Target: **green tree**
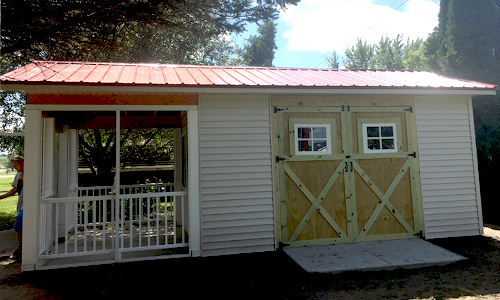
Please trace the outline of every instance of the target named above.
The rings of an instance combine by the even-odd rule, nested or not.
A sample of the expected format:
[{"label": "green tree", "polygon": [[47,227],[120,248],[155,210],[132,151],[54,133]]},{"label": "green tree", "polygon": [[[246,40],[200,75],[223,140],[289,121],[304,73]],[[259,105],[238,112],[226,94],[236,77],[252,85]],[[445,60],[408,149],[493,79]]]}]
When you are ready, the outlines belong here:
[{"label": "green tree", "polygon": [[[160,162],[167,162],[172,160],[173,152],[173,130],[166,128],[154,128],[152,129],[125,129],[120,131],[120,152],[121,168],[142,164],[154,165]],[[79,130],[79,136],[80,158],[88,168],[89,167],[97,182],[102,185],[113,185],[113,175],[112,170],[115,166],[116,152],[116,146],[115,142],[116,134],[116,130],[102,129],[88,129],[86,130]]]},{"label": "green tree", "polygon": [[[24,109],[26,101],[26,96],[24,93],[16,92],[0,92],[0,131],[6,133],[24,132]],[[24,151],[24,137],[18,136],[0,136],[0,148],[3,152],[7,152],[14,155],[23,155]]]},{"label": "green tree", "polygon": [[[352,69],[382,69],[399,70],[403,69],[420,70],[429,70],[429,64],[424,52],[425,46],[424,40],[420,38],[411,41],[408,37],[406,44],[403,41],[403,36],[399,34],[393,39],[382,36],[377,44],[371,44],[358,38],[357,43],[344,51],[346,57],[343,61],[345,68]],[[338,60],[336,52],[332,57],[326,60],[331,67],[333,61]]]},{"label": "green tree", "polygon": [[[469,1],[465,0],[442,0],[440,4],[439,23],[427,41],[425,53],[433,70],[441,74],[500,85],[500,29],[500,0]],[[484,217],[486,221],[497,221],[496,214],[500,206],[497,200],[496,186],[500,180],[500,176],[498,172],[500,168],[500,97],[497,92],[497,96],[482,96],[473,98],[473,103],[476,133],[476,139]]]},{"label": "green tree", "polygon": [[393,40],[388,37],[384,37],[382,36],[378,44],[374,46],[375,62],[375,68],[380,69],[399,70],[404,68],[403,64],[404,46],[402,42],[402,37],[399,33]]},{"label": "green tree", "polygon": [[339,58],[338,53],[334,50],[331,57],[326,57],[329,68],[338,69],[339,69],[340,64],[339,63]]},{"label": "green tree", "polygon": [[410,41],[408,37],[407,42],[404,46],[404,53],[402,61],[404,69],[409,70],[415,70],[430,71],[429,61],[425,55],[425,40],[421,38],[417,38],[416,40]]},{"label": "green tree", "polygon": [[285,9],[288,4],[296,5],[300,0],[186,0],[182,1],[162,0],[153,1],[143,0],[132,1],[112,0],[86,0],[76,1],[54,0],[6,0],[1,2],[2,8],[2,19],[1,36],[2,56],[7,56],[13,61],[24,62],[35,59],[52,59],[52,57],[62,57],[69,59],[75,56],[80,57],[86,53],[98,52],[104,54],[113,52],[124,38],[124,33],[137,36],[148,31],[155,33],[166,31],[179,39],[194,40],[205,37],[210,38],[223,34],[243,31],[246,23],[277,18],[278,9]]},{"label": "green tree", "polygon": [[344,67],[348,69],[373,69],[375,66],[375,57],[374,55],[375,47],[367,42],[368,41],[363,41],[358,37],[356,44],[345,50],[345,57],[346,57],[343,61]]},{"label": "green tree", "polygon": [[245,45],[242,50],[242,57],[244,65],[253,66],[264,66],[271,67],[274,57],[275,51],[277,47],[275,43],[276,29],[276,24],[272,21],[267,21],[258,28],[258,35],[252,36],[248,39]]}]

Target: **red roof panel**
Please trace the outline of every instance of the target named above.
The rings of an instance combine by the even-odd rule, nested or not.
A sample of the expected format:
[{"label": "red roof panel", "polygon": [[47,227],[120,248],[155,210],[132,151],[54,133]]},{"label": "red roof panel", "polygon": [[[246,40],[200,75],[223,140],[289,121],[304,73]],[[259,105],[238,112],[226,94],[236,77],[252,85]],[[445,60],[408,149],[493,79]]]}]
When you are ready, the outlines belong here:
[{"label": "red roof panel", "polygon": [[155,66],[151,68],[150,72],[151,84],[163,84],[165,83],[165,79],[162,72],[162,68],[160,68]]},{"label": "red roof panel", "polygon": [[231,67],[209,66],[136,64],[81,62],[37,61],[0,76],[1,83],[11,83],[36,84],[44,82],[58,84],[115,85],[149,85],[225,87],[230,86],[241,87],[245,86],[264,87],[327,87],[356,88],[360,87],[391,88],[395,87],[406,88],[433,88],[495,90],[497,86],[489,84],[441,76],[429,72],[411,71],[313,69],[262,67]]},{"label": "red roof panel", "polygon": [[124,67],[122,66],[118,66],[112,65],[102,79],[101,82],[104,83],[117,83],[124,69]]}]

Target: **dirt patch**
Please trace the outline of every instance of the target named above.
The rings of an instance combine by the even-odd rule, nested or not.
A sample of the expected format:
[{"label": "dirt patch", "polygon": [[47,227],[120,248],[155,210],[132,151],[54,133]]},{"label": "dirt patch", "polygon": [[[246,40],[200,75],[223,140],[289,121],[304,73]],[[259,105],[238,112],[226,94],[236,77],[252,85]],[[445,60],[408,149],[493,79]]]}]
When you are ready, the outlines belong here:
[{"label": "dirt patch", "polygon": [[122,297],[126,299],[134,297],[148,298],[157,297],[201,299],[210,297],[221,299],[469,299],[500,299],[500,227],[489,225],[485,227],[483,236],[431,240],[432,243],[469,258],[465,261],[443,266],[408,270],[400,269],[394,271],[352,272],[334,275],[306,273],[282,252],[230,256],[211,258],[189,258],[130,263],[19,273],[20,264],[0,265],[0,299],[108,299],[112,297]]}]

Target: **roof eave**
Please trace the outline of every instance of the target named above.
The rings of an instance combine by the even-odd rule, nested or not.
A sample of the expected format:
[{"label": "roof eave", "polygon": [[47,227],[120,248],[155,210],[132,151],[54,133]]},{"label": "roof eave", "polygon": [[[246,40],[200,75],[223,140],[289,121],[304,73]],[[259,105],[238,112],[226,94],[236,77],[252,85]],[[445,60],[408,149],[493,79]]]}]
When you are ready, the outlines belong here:
[{"label": "roof eave", "polygon": [[5,91],[22,91],[28,93],[44,93],[48,94],[55,93],[119,93],[127,92],[134,93],[143,93],[154,92],[158,93],[207,94],[213,93],[222,94],[242,93],[255,94],[371,94],[403,94],[426,95],[495,95],[498,89],[498,85],[491,88],[485,87],[436,87],[414,86],[273,86],[251,85],[227,86],[209,85],[205,86],[201,85],[172,85],[138,84],[90,84],[82,83],[78,84],[46,82],[11,82],[2,81],[0,85],[0,90]]}]

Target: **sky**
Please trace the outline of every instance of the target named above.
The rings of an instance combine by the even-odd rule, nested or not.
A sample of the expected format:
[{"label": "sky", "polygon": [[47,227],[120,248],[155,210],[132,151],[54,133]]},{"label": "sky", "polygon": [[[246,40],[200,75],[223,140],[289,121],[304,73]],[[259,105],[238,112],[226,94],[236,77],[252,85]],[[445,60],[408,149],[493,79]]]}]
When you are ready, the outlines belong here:
[{"label": "sky", "polygon": [[[408,38],[412,40],[419,37],[426,38],[438,24],[439,0],[301,0],[297,6],[290,6],[286,11],[281,12],[277,24],[277,30],[276,43],[278,47],[275,53],[274,66],[283,67],[328,68],[326,57],[331,57],[333,49],[341,54],[359,38],[373,44],[377,43],[383,35],[393,38],[399,33],[403,35],[404,42]],[[249,28],[249,32],[255,34],[255,28]]]}]

